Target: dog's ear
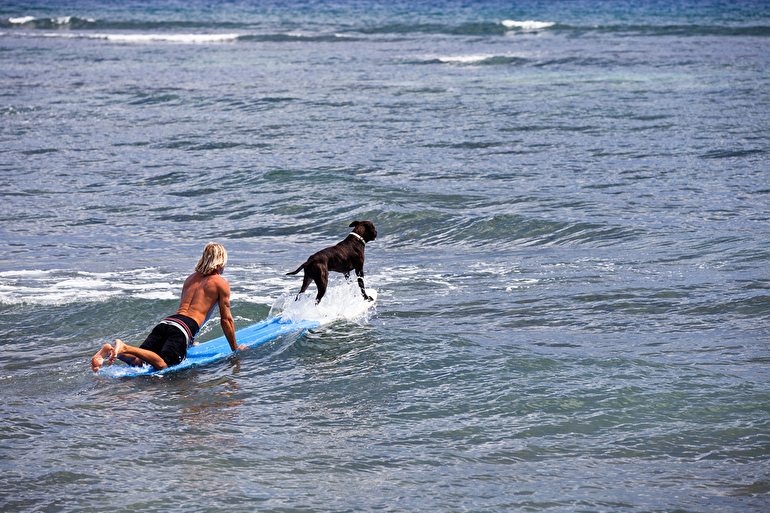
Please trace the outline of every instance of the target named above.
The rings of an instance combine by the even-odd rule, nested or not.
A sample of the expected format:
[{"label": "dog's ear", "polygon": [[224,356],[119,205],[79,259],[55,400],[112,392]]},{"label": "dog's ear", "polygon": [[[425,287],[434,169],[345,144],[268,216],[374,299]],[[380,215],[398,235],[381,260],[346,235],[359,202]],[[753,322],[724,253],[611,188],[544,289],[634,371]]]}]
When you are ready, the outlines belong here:
[{"label": "dog's ear", "polygon": [[359,221],[354,221],[348,226],[351,227],[356,227],[362,223]]}]

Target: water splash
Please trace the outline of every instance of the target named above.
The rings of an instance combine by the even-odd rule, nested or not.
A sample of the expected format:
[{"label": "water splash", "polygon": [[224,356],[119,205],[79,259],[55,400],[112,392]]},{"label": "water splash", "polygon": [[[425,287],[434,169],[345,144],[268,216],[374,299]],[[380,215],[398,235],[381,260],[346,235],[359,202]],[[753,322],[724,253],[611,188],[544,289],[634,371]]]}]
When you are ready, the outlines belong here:
[{"label": "water splash", "polygon": [[537,30],[547,28],[556,24],[553,22],[543,22],[531,20],[523,21],[509,20],[505,20],[500,23],[507,28],[517,28],[526,31]]},{"label": "water splash", "polygon": [[[372,303],[364,299],[356,282],[351,280],[330,285],[320,303],[316,306],[315,299],[315,292],[297,295],[292,293],[283,293],[272,305],[269,317],[280,317],[285,320],[291,321],[310,320],[325,324],[344,319],[368,319],[372,311]],[[367,289],[367,294],[376,299],[378,293],[373,289]]]}]

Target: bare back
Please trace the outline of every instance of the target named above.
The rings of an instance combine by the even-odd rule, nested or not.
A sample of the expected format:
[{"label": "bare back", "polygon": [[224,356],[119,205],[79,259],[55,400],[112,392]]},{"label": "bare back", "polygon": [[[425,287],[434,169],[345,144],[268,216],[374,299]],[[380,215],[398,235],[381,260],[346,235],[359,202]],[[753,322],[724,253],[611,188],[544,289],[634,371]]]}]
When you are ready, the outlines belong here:
[{"label": "bare back", "polygon": [[230,317],[230,305],[229,301],[230,293],[229,283],[218,274],[206,275],[195,272],[186,279],[182,292],[180,304],[176,313],[190,317],[196,321],[200,327],[204,323],[212,309],[218,304],[220,309],[220,315],[223,319]]}]

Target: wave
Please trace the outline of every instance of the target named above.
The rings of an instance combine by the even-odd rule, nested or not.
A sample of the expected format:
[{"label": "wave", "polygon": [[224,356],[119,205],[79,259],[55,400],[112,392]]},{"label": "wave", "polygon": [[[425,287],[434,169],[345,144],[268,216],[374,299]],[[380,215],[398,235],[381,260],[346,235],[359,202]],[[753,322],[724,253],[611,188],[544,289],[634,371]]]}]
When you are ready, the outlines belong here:
[{"label": "wave", "polygon": [[37,18],[30,16],[25,16],[27,17],[17,18],[11,18],[7,21],[12,24],[18,24],[22,25],[29,22],[33,21]]},{"label": "wave", "polygon": [[528,21],[523,21],[505,20],[500,23],[507,28],[513,28],[520,29],[525,31],[529,31],[540,30],[554,26],[557,23],[553,22],[543,22],[530,20]]},{"label": "wave", "polygon": [[734,26],[706,25],[635,25],[623,24],[601,25],[571,25],[552,22],[505,20],[501,22],[470,23],[455,25],[423,24],[392,24],[359,30],[364,34],[390,34],[405,35],[414,34],[477,35],[503,36],[513,34],[536,33],[542,31],[575,35],[594,33],[610,33],[622,35],[679,36],[770,36],[770,26],[762,25]]},{"label": "wave", "polygon": [[125,296],[144,299],[167,300],[177,299],[173,292],[178,276],[174,277],[159,272],[155,269],[140,269],[135,271],[99,273],[61,270],[25,270],[0,272],[0,304],[12,305],[17,304],[31,304],[58,305],[82,302],[101,302],[117,296]]},{"label": "wave", "polygon": [[[311,34],[302,33],[301,27],[290,33],[260,33],[261,27],[253,22],[242,21],[172,20],[149,21],[143,20],[103,20],[74,16],[39,18],[32,16],[13,16],[0,20],[0,27],[33,30],[53,30],[57,31],[80,30],[123,31],[138,35],[133,38],[147,37],[154,41],[168,40],[153,33],[173,33],[181,29],[194,29],[215,38],[218,32],[238,31],[240,35],[236,39],[246,41],[331,41],[354,40],[363,35],[394,35],[427,34],[485,36],[536,33],[543,31],[558,33],[606,33],[659,36],[697,36],[701,35],[726,36],[770,36],[770,25],[746,25],[742,26],[683,24],[655,25],[614,23],[606,24],[569,25],[551,21],[525,20],[512,20],[472,22],[462,22],[453,24],[431,23],[391,23],[373,26],[358,26],[355,22],[345,27],[341,34],[338,27],[329,27],[328,32],[318,33],[318,26],[314,25]],[[181,39],[185,35],[173,35]]]},{"label": "wave", "polygon": [[213,29],[244,28],[250,25],[238,22],[218,22],[214,23],[206,21],[187,20],[183,21],[172,20],[149,21],[145,20],[108,20],[70,16],[64,16],[45,18],[38,18],[31,16],[22,16],[5,19],[0,19],[0,26],[15,28],[50,30],[61,30],[84,29],[143,31],[164,30],[186,28]]},{"label": "wave", "polygon": [[[164,271],[156,267],[114,271],[94,272],[65,269],[27,269],[0,272],[0,306],[28,305],[59,306],[80,303],[103,303],[116,300],[178,301],[185,274]],[[285,265],[278,268],[261,266],[256,273],[259,277],[255,278],[248,268],[231,265],[227,275],[233,277],[231,298],[235,301],[257,304],[272,305],[278,295],[298,290],[297,282],[285,276]],[[357,290],[357,284],[353,281],[354,286]]]},{"label": "wave", "polygon": [[466,55],[455,55],[449,56],[427,57],[425,59],[417,61],[412,61],[413,64],[446,64],[469,65],[498,65],[521,64],[527,63],[529,59],[508,55],[482,54],[470,54]]},{"label": "wave", "polygon": [[574,27],[564,26],[563,28],[574,31],[625,34],[633,35],[662,36],[763,36],[770,36],[770,26],[755,25],[749,26],[725,26],[703,25],[598,25],[590,27]]},{"label": "wave", "polygon": [[[21,16],[0,20],[0,26],[31,29],[50,30],[92,29],[105,30],[147,31],[189,28],[220,30],[236,28],[253,28],[253,24],[242,22],[172,21],[99,20],[91,18],[82,18],[75,16],[66,16],[47,18],[38,18],[31,16]],[[521,21],[505,20],[501,22],[494,21],[486,22],[460,23],[455,25],[435,24],[402,24],[398,23],[372,27],[348,27],[349,34],[322,35],[328,38],[354,38],[356,34],[394,34],[427,33],[462,35],[501,35],[512,30],[535,31],[555,26],[555,22]],[[291,34],[279,34],[284,37],[308,37],[307,35]],[[274,37],[279,35],[256,34],[251,37]]]},{"label": "wave", "polygon": [[30,29],[68,29],[77,28],[75,29],[85,28],[97,24],[97,20],[90,18],[81,18],[74,16],[65,16],[49,18],[38,18],[31,16],[24,16],[20,17],[14,17],[8,18],[6,23],[0,23],[2,25],[13,27],[22,27]]},{"label": "wave", "polygon": [[640,231],[620,225],[581,222],[551,221],[510,214],[500,214],[471,218],[436,212],[422,212],[419,223],[414,223],[414,216],[392,213],[379,215],[383,229],[398,234],[396,245],[408,247],[414,246],[429,247],[435,246],[454,247],[497,247],[501,249],[525,246],[569,245],[574,244],[597,246],[613,245],[632,241],[640,236]]},{"label": "wave", "polygon": [[245,34],[238,37],[239,41],[275,42],[350,42],[359,40],[361,38],[354,35],[337,33],[331,34],[314,34],[292,33],[269,33],[267,34]]},{"label": "wave", "polygon": [[103,32],[89,32],[81,30],[76,32],[70,31],[49,31],[37,33],[27,32],[17,33],[15,34],[30,37],[102,40],[120,43],[156,43],[161,42],[183,44],[201,44],[224,43],[243,41],[251,42],[347,42],[359,39],[345,34],[311,35],[292,33],[262,34],[226,33],[184,33],[162,32],[117,32],[113,33]]},{"label": "wave", "polygon": [[414,33],[457,35],[502,35],[546,31],[558,33],[610,33],[661,36],[671,35],[676,36],[695,36],[702,35],[725,36],[770,36],[770,25],[729,26],[715,25],[681,25],[677,24],[661,25],[612,24],[604,25],[571,25],[554,22],[529,20],[525,21],[505,20],[498,22],[463,23],[456,25],[428,24],[391,24],[358,30],[365,34],[393,34],[406,35]]},{"label": "wave", "polygon": [[195,44],[234,42],[241,37],[239,34],[166,34],[160,33],[130,34],[86,33],[46,33],[45,37],[67,38],[90,39],[107,40],[105,41],[124,43],[140,43],[163,42],[185,44]]},{"label": "wave", "polygon": [[494,21],[484,22],[462,23],[456,25],[434,24],[418,24],[398,23],[360,29],[359,32],[366,34],[405,34],[417,33],[459,35],[504,35],[512,31],[536,31],[558,26],[555,22],[519,21],[505,20],[501,22]]}]

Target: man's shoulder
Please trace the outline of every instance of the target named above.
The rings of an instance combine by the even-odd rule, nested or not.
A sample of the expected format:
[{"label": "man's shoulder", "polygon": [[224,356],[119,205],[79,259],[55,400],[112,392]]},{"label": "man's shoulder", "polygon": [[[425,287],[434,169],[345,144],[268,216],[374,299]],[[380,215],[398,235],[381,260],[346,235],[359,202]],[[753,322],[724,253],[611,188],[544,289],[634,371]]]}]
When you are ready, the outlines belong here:
[{"label": "man's shoulder", "polygon": [[204,275],[196,271],[188,276],[185,283],[191,283],[198,282],[206,285],[206,286],[229,287],[229,283],[222,276],[218,274]]},{"label": "man's shoulder", "polygon": [[229,282],[225,278],[220,275],[215,273],[215,274],[204,276],[205,281],[208,285],[217,287],[219,289],[224,289],[229,290]]}]

